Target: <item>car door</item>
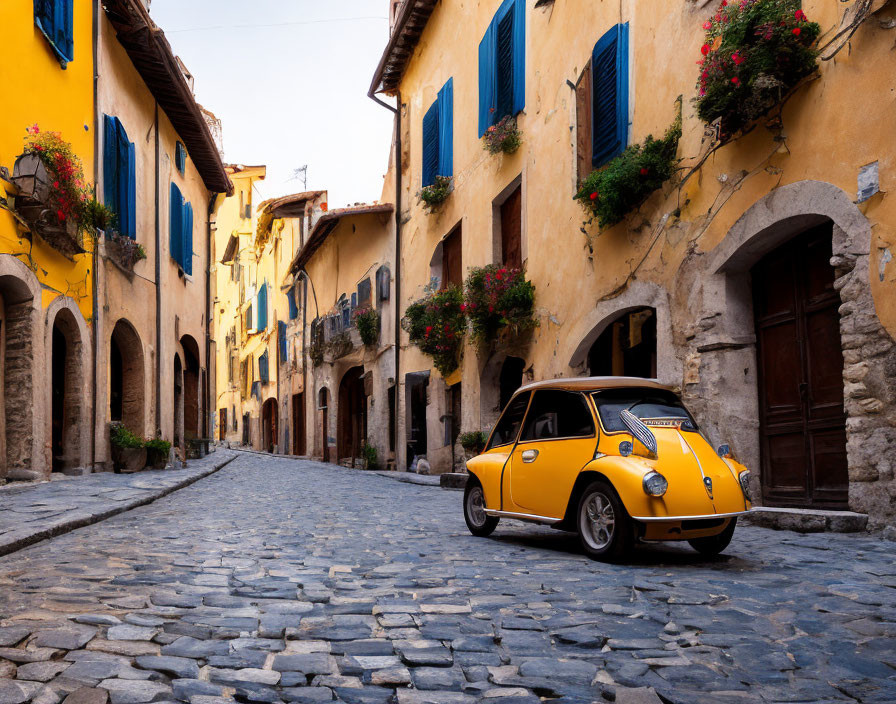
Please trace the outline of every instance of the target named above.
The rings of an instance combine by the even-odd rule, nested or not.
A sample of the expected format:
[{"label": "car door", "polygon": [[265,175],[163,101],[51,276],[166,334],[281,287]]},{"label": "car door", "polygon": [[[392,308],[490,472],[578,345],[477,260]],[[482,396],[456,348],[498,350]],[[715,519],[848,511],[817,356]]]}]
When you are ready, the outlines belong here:
[{"label": "car door", "polygon": [[554,388],[535,391],[517,446],[513,450],[509,464],[511,496],[518,512],[559,519],[564,515],[572,488],[580,471],[594,456],[597,440],[593,416],[584,394]]},{"label": "car door", "polygon": [[515,395],[507,405],[490,436],[487,446],[482,454],[470,461],[469,466],[482,484],[488,509],[500,510],[506,507],[505,491],[502,485],[504,478],[504,471],[511,452],[518,437],[529,403],[531,392],[525,391]]}]

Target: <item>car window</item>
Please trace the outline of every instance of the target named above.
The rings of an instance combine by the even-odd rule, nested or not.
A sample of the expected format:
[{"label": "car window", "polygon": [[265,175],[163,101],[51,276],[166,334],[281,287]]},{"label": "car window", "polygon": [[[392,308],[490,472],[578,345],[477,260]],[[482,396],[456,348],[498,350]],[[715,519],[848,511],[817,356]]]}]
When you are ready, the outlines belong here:
[{"label": "car window", "polygon": [[529,441],[561,438],[592,437],[595,431],[592,416],[584,396],[580,393],[561,390],[536,390],[520,441]]},{"label": "car window", "polygon": [[524,392],[513,398],[505,409],[494,430],[487,449],[510,443],[515,441],[525,414],[531,392]]},{"label": "car window", "polygon": [[682,430],[695,431],[699,428],[696,422],[676,395],[672,392],[659,389],[607,389],[592,393],[602,424],[608,433],[627,430],[620,417],[621,411],[627,409],[640,419],[682,419]]}]

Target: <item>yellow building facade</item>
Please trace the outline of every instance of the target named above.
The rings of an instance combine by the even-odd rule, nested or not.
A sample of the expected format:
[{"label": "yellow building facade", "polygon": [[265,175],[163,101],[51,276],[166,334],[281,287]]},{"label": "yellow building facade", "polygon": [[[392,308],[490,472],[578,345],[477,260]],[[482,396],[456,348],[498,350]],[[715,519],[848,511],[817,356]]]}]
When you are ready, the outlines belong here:
[{"label": "yellow building facade", "polygon": [[[464,5],[404,0],[371,88],[371,95],[397,96],[397,162],[386,181],[401,185],[395,201],[400,209],[399,307],[403,311],[432,285],[446,241],[458,237],[463,271],[516,258],[536,290],[536,330],[484,346],[465,345],[459,371],[446,380],[404,334],[399,357],[398,426],[406,436],[426,437],[426,445],[410,447],[400,466],[424,454],[437,472],[450,470],[457,453],[444,424],[460,410],[461,430],[489,430],[500,410],[501,400],[523,381],[592,374],[649,376],[680,390],[714,444],[729,443],[740,460],[753,469],[759,502],[775,506],[851,509],[870,514],[872,522],[892,521],[896,482],[884,450],[895,442],[896,404],[892,375],[896,358],[896,267],[892,262],[896,204],[887,193],[895,155],[883,132],[893,80],[892,36],[880,26],[893,12],[877,2],[849,37],[848,50],[825,46],[817,75],[801,83],[780,107],[780,120],[766,120],[729,142],[698,118],[694,103],[706,23],[718,10],[716,2],[637,3],[479,1]],[[608,36],[614,38],[616,112],[587,114],[587,121],[616,120],[621,149],[662,134],[682,115],[676,174],[617,224],[601,229],[573,197],[591,169],[593,129],[583,118],[582,86]],[[505,101],[521,132],[521,146],[513,154],[491,154],[482,147],[481,70],[490,42],[510,42],[515,62]],[[453,191],[433,214],[416,197],[427,177],[426,118],[451,90],[451,173]],[[807,0],[802,10],[829,38],[850,23],[841,6]],[[864,96],[860,113],[844,109],[854,95]],[[790,271],[787,291],[775,289],[783,271]],[[486,125],[502,116],[485,112]]]}]

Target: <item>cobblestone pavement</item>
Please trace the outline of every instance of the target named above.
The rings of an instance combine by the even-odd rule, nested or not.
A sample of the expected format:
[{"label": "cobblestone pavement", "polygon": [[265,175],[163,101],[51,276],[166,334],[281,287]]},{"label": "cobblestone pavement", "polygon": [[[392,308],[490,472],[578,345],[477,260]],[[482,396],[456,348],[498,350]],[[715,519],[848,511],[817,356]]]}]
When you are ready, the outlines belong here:
[{"label": "cobblestone pavement", "polygon": [[200,460],[189,460],[186,468],[144,471],[131,474],[99,473],[32,484],[10,484],[0,488],[0,556],[50,537],[91,524],[156,499],[205,476],[237,455],[230,450],[219,450]]},{"label": "cobblestone pavement", "polygon": [[306,462],[245,454],[214,475],[154,503],[0,559],[0,704],[106,704],[176,701],[209,704],[225,701],[438,704],[573,702],[657,702],[656,695],[626,689],[651,686],[667,703],[896,702],[896,570],[891,543],[856,535],[800,535],[751,527],[739,528],[727,555],[708,561],[685,547],[644,547],[624,566],[591,562],[579,552],[575,537],[540,527],[504,522],[489,540],[470,537],[461,517],[461,493],[393,481],[377,475]]}]

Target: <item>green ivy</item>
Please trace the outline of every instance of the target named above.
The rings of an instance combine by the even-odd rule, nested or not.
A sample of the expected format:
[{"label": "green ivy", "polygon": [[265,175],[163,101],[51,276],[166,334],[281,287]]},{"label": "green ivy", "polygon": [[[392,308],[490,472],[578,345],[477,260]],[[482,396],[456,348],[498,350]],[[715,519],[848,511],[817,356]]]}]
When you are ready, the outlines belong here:
[{"label": "green ivy", "polygon": [[380,329],[380,317],[376,309],[360,308],[353,312],[354,321],[362,342],[366,346],[373,346],[378,342]]},{"label": "green ivy", "polygon": [[814,44],[820,33],[819,24],[809,21],[801,8],[801,0],[733,0],[721,4],[715,14],[703,24],[707,36],[701,50],[701,71],[697,85],[699,93],[695,100],[699,117],[708,124],[720,119],[723,140],[762,116],[779,103],[800,80],[814,72],[817,68],[818,52]]},{"label": "green ivy", "polygon": [[587,212],[596,217],[601,228],[609,227],[622,221],[626,214],[639,206],[655,191],[674,175],[678,162],[676,157],[679,141],[682,135],[682,123],[679,101],[679,115],[659,141],[648,135],[643,144],[633,144],[599,170],[595,170],[584,180],[574,198],[580,202]]},{"label": "green ivy", "polygon": [[454,285],[446,289],[432,292],[408,306],[401,326],[408,332],[411,343],[415,345],[425,354],[431,357],[437,370],[444,376],[448,376],[459,367],[459,356],[466,330],[466,322],[462,308],[464,302],[462,290]]}]

